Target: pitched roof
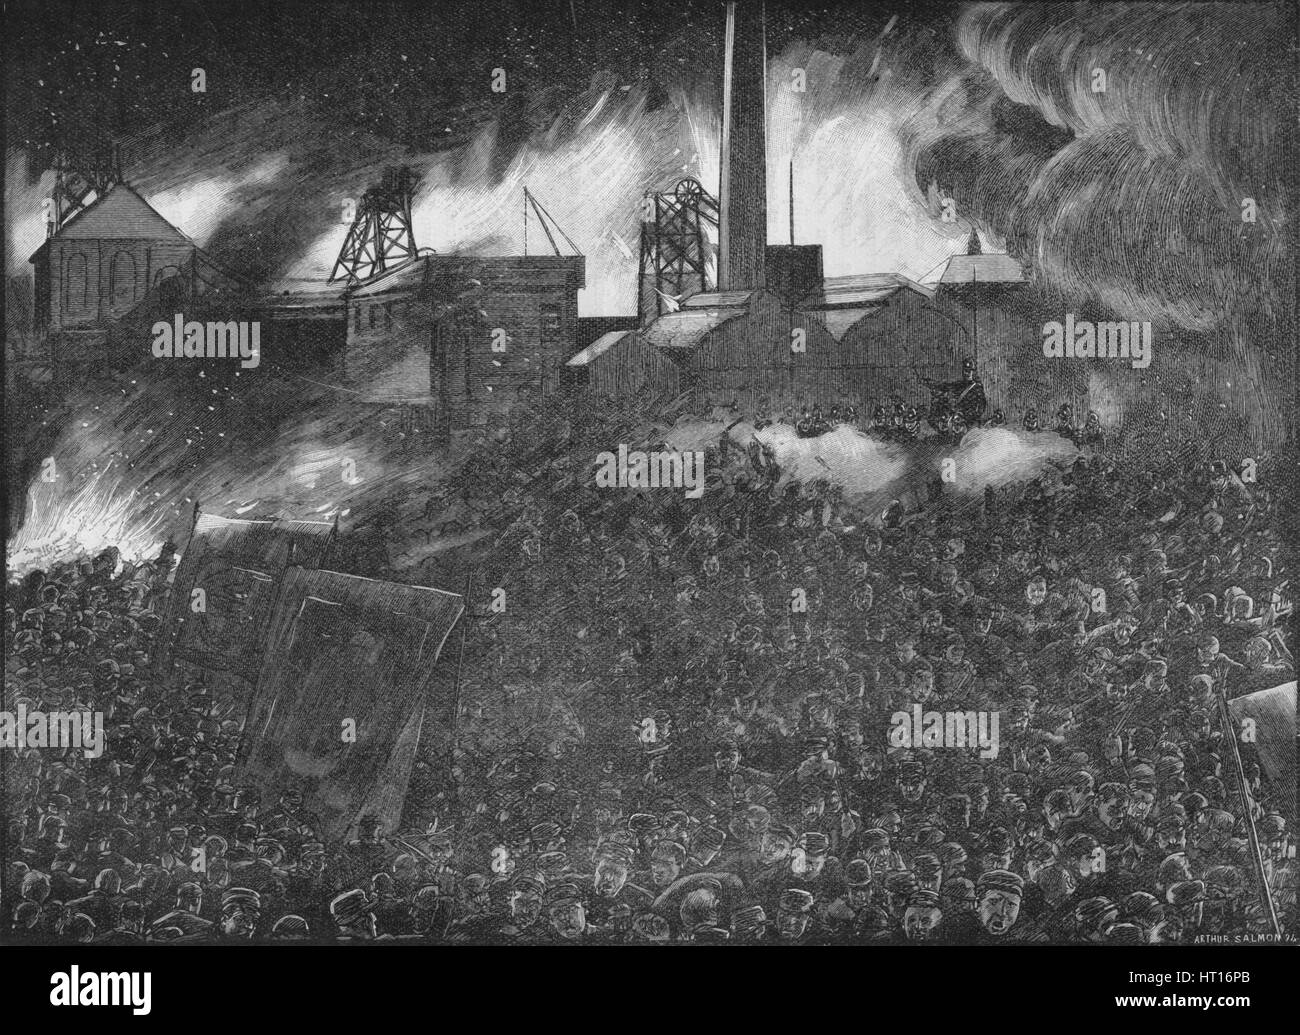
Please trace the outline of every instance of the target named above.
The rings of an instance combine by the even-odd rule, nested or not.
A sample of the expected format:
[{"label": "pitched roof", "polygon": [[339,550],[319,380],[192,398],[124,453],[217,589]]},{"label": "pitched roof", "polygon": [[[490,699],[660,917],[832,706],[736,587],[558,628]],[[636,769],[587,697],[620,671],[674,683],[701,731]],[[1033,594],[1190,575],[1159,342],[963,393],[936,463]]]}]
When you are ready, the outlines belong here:
[{"label": "pitched roof", "polygon": [[696,309],[692,308],[663,315],[644,328],[641,334],[655,348],[678,349],[694,347],[708,333],[726,322],[743,316],[748,310],[740,308]]},{"label": "pitched roof", "polygon": [[975,283],[1024,283],[1025,279],[1021,266],[1012,256],[999,253],[983,253],[976,255],[955,255],[948,262],[939,280],[940,284]]},{"label": "pitched roof", "polygon": [[188,244],[195,243],[156,211],[131,187],[120,183],[113,186],[106,194],[72,217],[52,237],[56,239],[97,239],[162,240]]}]

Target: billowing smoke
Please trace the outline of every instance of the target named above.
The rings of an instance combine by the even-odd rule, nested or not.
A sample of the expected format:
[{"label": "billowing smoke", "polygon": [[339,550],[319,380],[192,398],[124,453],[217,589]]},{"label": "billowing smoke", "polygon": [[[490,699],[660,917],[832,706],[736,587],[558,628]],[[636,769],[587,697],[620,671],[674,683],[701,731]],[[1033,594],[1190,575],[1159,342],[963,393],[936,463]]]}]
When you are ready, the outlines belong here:
[{"label": "billowing smoke", "polygon": [[1296,143],[1293,113],[1295,73],[1285,41],[1293,37],[1286,5],[1166,4],[1135,5],[993,4],[968,7],[958,22],[957,41],[968,65],[928,92],[925,105],[904,126],[903,138],[920,187],[936,183],[955,200],[958,211],[1005,238],[1009,250],[1028,264],[1041,290],[1049,296],[1173,328],[1200,351],[1240,360],[1250,347],[1280,343],[1292,296],[1286,226],[1294,188],[1286,175]]}]

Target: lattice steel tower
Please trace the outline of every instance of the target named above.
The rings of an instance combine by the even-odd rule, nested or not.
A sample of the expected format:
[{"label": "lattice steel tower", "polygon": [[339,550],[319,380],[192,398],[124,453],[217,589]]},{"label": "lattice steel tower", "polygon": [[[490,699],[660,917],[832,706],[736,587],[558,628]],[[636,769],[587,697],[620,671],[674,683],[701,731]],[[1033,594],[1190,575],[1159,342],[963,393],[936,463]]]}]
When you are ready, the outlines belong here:
[{"label": "lattice steel tower", "polygon": [[678,182],[673,191],[649,192],[645,195],[640,248],[638,314],[643,323],[666,312],[675,310],[679,302],[690,295],[711,289],[708,270],[710,248],[704,227],[718,227],[718,204],[694,178],[687,178]]},{"label": "lattice steel tower", "polygon": [[328,281],[346,278],[350,283],[365,280],[416,257],[417,251],[412,227],[411,204],[420,177],[407,166],[386,169],[380,185],[367,190],[358,203],[355,217]]}]

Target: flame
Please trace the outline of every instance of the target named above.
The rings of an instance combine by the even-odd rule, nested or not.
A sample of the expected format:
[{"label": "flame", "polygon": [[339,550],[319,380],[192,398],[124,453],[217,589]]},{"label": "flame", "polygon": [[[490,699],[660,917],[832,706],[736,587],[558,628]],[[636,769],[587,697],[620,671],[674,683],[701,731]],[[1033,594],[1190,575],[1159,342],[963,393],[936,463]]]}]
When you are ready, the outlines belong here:
[{"label": "flame", "polygon": [[61,492],[57,483],[38,480],[28,489],[26,519],[9,547],[9,567],[17,574],[94,555],[110,546],[117,546],[123,560],[133,562],[157,555],[165,540],[162,530],[169,515],[161,508],[151,510],[147,516],[141,518],[137,490],[124,490],[121,477],[114,474],[111,462],[92,472],[72,492]]}]

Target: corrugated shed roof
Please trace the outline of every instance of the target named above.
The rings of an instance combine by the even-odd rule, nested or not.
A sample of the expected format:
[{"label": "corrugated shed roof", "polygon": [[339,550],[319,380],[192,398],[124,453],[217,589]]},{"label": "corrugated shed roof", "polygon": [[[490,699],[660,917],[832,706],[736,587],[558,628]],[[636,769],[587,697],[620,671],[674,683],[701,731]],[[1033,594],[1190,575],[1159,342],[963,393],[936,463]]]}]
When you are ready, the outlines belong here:
[{"label": "corrugated shed roof", "polygon": [[606,352],[632,332],[631,330],[619,330],[605,333],[570,359],[566,365],[570,367],[579,367],[587,365]]},{"label": "corrugated shed roof", "polygon": [[1025,279],[1022,267],[1012,256],[999,253],[985,253],[977,255],[955,255],[949,260],[939,281],[942,284],[971,283],[1023,283]]},{"label": "corrugated shed roof", "polygon": [[52,236],[56,239],[101,239],[165,240],[188,244],[194,243],[157,212],[137,193],[126,184],[117,184],[88,207],[74,216]]},{"label": "corrugated shed roof", "polygon": [[646,327],[641,333],[645,340],[654,347],[665,349],[693,348],[706,334],[730,320],[743,316],[747,311],[743,308],[724,309],[684,309],[678,312],[663,315]]},{"label": "corrugated shed roof", "polygon": [[741,290],[702,292],[689,297],[680,304],[682,308],[698,309],[735,308],[746,306],[751,298],[753,290]]},{"label": "corrugated shed roof", "polygon": [[844,276],[825,279],[821,288],[807,295],[800,304],[805,308],[821,309],[834,307],[857,308],[865,305],[882,304],[892,295],[903,288],[909,288],[929,297],[934,294],[930,289],[897,273],[885,273]]}]

